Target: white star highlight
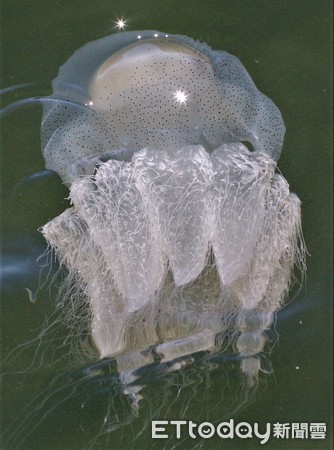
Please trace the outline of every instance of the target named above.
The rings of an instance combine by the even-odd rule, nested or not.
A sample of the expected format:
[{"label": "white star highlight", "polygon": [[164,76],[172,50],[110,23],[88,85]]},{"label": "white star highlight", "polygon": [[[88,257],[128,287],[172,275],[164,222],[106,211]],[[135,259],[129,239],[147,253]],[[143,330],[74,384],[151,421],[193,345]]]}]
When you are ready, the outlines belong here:
[{"label": "white star highlight", "polygon": [[188,96],[185,92],[181,90],[177,90],[174,94],[174,97],[178,103],[183,104],[185,104],[187,100]]},{"label": "white star highlight", "polygon": [[127,23],[127,21],[122,18],[120,19],[117,18],[117,19],[115,23],[115,28],[117,28],[119,30],[125,30]]}]

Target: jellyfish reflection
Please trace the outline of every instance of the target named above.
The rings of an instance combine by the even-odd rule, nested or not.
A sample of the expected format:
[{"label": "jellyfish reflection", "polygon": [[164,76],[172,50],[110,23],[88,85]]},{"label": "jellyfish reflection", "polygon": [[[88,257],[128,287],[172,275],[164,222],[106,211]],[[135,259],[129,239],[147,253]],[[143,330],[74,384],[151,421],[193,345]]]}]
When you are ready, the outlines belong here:
[{"label": "jellyfish reflection", "polygon": [[42,125],[42,145],[47,169],[56,171],[69,187],[72,206],[40,229],[68,272],[59,302],[66,312],[71,304],[71,326],[81,327],[75,316],[83,304],[88,306],[89,331],[101,358],[114,358],[125,392],[138,400],[140,389],[131,386],[140,368],[186,360],[191,354],[233,351],[239,354],[242,373],[249,388],[256,384],[261,365],[260,355],[266,345],[266,330],[271,326],[274,314],[282,304],[290,286],[295,264],[303,273],[305,254],[301,230],[300,202],[296,195],[290,193],[288,182],[274,170],[282,148],[285,129],[280,112],[273,102],[259,91],[238,59],[222,51],[216,51],[187,37],[148,31],[119,33],[90,43],[77,51],[61,68],[53,84],[51,100],[45,102]]}]

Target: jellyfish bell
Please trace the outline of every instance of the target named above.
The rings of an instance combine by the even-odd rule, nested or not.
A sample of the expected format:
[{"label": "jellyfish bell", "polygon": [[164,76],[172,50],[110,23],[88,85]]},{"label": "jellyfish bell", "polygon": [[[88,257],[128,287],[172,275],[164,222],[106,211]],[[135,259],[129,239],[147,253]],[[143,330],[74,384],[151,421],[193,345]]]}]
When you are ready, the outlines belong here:
[{"label": "jellyfish bell", "polygon": [[53,101],[45,104],[42,128],[42,142],[47,168],[60,172],[65,182],[70,183],[81,172],[71,175],[66,173],[66,167],[86,156],[117,152],[121,147],[136,151],[149,146],[161,150],[166,150],[199,143],[209,152],[223,143],[249,142],[256,151],[266,151],[274,160],[278,159],[282,146],[285,129],[279,110],[270,99],[260,93],[239,60],[226,52],[214,51],[209,47],[184,36],[174,36],[152,31],[142,32],[125,32],[109,36],[90,43],[78,50],[62,67],[53,83]]},{"label": "jellyfish bell", "polygon": [[258,90],[240,61],[235,57],[183,36],[147,31],[118,33],[92,42],[75,52],[61,68],[53,84],[52,101],[45,102],[42,125],[42,145],[47,169],[56,171],[70,188],[72,207],[42,227],[42,233],[68,271],[68,296],[63,296],[62,305],[71,297],[71,301],[86,302],[89,310],[89,330],[101,357],[116,357],[121,372],[149,364],[156,360],[169,361],[200,351],[218,351],[217,338],[218,333],[232,336],[228,343],[241,357],[241,368],[251,386],[256,381],[261,364],[258,354],[264,349],[267,329],[271,326],[274,313],[281,305],[289,289],[294,265],[304,271],[304,251],[300,221],[300,201],[289,189],[288,182],[274,170],[282,148],[285,129],[281,114],[273,102]]}]

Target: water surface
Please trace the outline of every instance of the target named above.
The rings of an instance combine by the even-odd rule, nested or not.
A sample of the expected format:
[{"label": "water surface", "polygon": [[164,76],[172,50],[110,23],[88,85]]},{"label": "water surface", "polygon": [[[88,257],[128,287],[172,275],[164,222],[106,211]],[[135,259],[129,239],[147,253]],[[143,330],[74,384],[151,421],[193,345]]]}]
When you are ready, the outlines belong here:
[{"label": "water surface", "polygon": [[[2,20],[2,83],[4,88],[25,83],[37,83],[8,93],[4,96],[3,105],[34,95],[46,95],[51,92],[50,81],[56,76],[58,68],[74,51],[85,43],[113,32],[114,20],[122,16],[128,19],[129,29],[159,29],[171,33],[186,34],[239,57],[262,92],[273,99],[282,112],[287,130],[283,151],[279,166],[294,192],[301,198],[303,229],[309,253],[307,282],[297,298],[278,315],[276,329],[280,337],[271,356],[274,374],[265,378],[266,389],[260,389],[259,397],[240,412],[237,421],[282,423],[303,422],[331,422],[332,360],[331,320],[332,278],[331,257],[332,245],[331,222],[332,171],[331,156],[332,149],[330,3],[326,1],[306,0],[271,2],[256,0],[157,2],[147,0],[140,3],[127,0],[122,2],[100,1],[96,4],[88,1],[46,3],[40,0],[30,3],[17,0],[3,1]],[[164,375],[154,376],[145,391],[146,398],[152,398],[151,405],[144,404],[138,419],[132,418],[128,402],[114,390],[111,394],[105,387],[115,374],[108,364],[96,367],[100,375],[98,388],[84,370],[91,365],[88,360],[79,364],[64,358],[69,350],[66,344],[53,356],[49,348],[42,365],[34,361],[35,372],[29,371],[36,349],[26,350],[11,363],[12,376],[2,378],[2,429],[6,428],[17,416],[27,403],[50,385],[64,387],[58,397],[50,397],[48,405],[59,405],[46,420],[21,446],[25,449],[80,449],[96,436],[101,417],[111,397],[122,420],[131,422],[130,426],[117,429],[106,443],[103,439],[92,448],[141,448],[145,446],[149,448],[173,448],[180,441],[152,441],[147,433],[131,441],[140,431],[145,418],[153,408],[159,409],[155,392],[164,386],[167,398],[174,399],[170,407],[161,410],[161,419],[177,420],[184,405],[184,398],[189,399],[188,419],[219,421],[230,408],[230,401],[236,398],[238,383],[230,379],[230,390],[225,397],[222,393],[232,367],[224,362],[221,370],[214,370],[210,380],[198,382],[196,390],[189,386],[184,387],[185,397],[177,398],[180,389],[188,378],[183,372],[173,377],[173,385],[166,388]],[[51,306],[56,287],[42,290],[36,301],[32,303],[25,288],[35,291],[38,285],[38,269],[34,259],[45,250],[45,244],[36,229],[67,207],[67,191],[59,179],[48,174],[24,179],[45,169],[40,150],[40,108],[32,106],[7,115],[2,123],[2,223],[4,275],[1,302],[2,358],[18,345],[35,337]],[[203,448],[260,448],[258,440],[221,441],[208,438]],[[314,441],[271,440],[266,448],[291,449],[315,448]],[[78,407],[86,401],[89,388],[98,393],[82,413]],[[69,377],[81,379],[74,395],[69,396]],[[330,449],[331,444],[329,439],[316,442],[317,448]],[[193,448],[193,441],[181,441],[180,448]],[[39,402],[37,398],[32,405],[33,410]]]}]

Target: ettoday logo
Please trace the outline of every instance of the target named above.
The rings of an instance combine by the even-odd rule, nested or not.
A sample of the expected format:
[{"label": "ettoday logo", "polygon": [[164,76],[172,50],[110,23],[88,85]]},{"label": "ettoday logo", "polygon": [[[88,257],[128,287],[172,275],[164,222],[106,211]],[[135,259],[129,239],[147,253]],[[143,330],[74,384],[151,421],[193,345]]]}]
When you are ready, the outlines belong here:
[{"label": "ettoday logo", "polygon": [[229,421],[222,422],[217,425],[215,425],[209,422],[196,423],[192,421],[178,420],[170,420],[172,421],[162,420],[152,421],[152,439],[166,439],[170,437],[170,434],[174,432],[177,439],[179,439],[183,436],[188,436],[194,439],[199,438],[203,438],[205,439],[212,438],[215,434],[222,439],[234,439],[235,437],[243,439],[255,437],[259,439],[261,444],[265,444],[269,440],[271,433],[271,427],[270,423],[266,423],[264,433],[260,432],[258,423],[250,424],[246,422],[235,423],[233,419]]}]

